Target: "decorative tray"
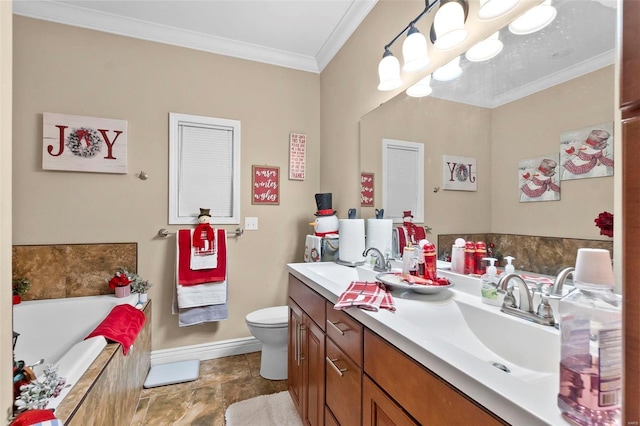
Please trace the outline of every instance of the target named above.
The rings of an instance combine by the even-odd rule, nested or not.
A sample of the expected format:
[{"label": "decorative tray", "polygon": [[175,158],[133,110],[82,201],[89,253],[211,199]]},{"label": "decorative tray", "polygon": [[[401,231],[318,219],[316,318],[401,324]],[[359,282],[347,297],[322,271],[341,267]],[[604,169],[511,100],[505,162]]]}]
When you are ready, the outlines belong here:
[{"label": "decorative tray", "polygon": [[[445,289],[453,287],[453,283],[445,278],[439,277],[437,279],[447,283],[442,285],[434,284],[429,284],[432,280],[427,280],[423,278],[412,276],[406,277],[400,273],[388,272],[376,274],[376,280],[377,280],[393,288],[408,290],[424,294],[432,294],[437,293]],[[408,280],[415,280],[414,284],[408,281]],[[423,281],[426,283],[418,283]]]}]

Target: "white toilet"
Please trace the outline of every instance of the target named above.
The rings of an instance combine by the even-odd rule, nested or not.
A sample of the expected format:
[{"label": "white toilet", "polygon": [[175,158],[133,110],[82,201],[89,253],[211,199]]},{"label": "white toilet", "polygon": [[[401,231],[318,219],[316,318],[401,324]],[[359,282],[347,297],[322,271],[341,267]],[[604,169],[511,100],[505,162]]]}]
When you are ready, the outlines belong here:
[{"label": "white toilet", "polygon": [[262,344],[260,376],[270,380],[282,380],[287,379],[287,352],[288,330],[288,306],[278,306],[261,309],[250,313],[245,318],[248,327],[253,336],[259,340]]}]

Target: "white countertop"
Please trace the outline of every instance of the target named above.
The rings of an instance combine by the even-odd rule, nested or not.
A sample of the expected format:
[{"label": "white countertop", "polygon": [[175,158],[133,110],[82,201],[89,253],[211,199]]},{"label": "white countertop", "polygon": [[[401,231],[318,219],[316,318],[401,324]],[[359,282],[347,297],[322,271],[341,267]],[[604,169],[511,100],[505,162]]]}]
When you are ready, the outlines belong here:
[{"label": "white countertop", "polygon": [[[535,324],[498,312],[500,308],[480,303],[478,280],[439,270],[437,274],[447,276],[455,286],[432,295],[420,294],[410,291],[395,289],[391,292],[396,308],[395,313],[382,309],[378,313],[350,307],[346,312],[409,356],[506,421],[515,425],[568,425],[556,405],[558,383],[559,337],[556,329]],[[360,279],[356,268],[341,266],[331,262],[287,264],[287,269],[294,276],[334,304],[351,281]],[[511,363],[508,353],[504,358],[492,352],[478,340],[468,327],[457,326],[453,330],[447,319],[454,315],[460,316],[458,306],[472,306],[477,311],[497,310],[499,322],[495,330],[480,330],[509,351],[525,351],[534,355],[529,366],[541,364],[540,368],[530,369]],[[492,366],[489,361],[497,361],[510,368],[511,372],[507,373]],[[527,330],[533,330],[538,340],[529,343]]]}]

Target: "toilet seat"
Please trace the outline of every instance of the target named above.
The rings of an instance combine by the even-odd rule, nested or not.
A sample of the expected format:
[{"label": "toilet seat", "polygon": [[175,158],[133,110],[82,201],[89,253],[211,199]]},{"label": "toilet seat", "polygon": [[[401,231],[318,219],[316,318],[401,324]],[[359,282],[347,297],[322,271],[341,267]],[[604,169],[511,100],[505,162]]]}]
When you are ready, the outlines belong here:
[{"label": "toilet seat", "polygon": [[256,327],[271,328],[286,327],[288,324],[288,306],[280,306],[265,308],[249,313],[245,318],[247,323]]}]

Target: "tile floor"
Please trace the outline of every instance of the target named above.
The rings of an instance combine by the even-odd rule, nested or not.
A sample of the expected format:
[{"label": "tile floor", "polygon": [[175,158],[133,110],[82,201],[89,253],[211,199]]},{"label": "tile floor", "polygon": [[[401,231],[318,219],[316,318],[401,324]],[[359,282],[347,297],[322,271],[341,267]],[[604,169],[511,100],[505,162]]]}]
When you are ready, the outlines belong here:
[{"label": "tile floor", "polygon": [[260,361],[260,352],[245,354],[210,360],[201,361],[200,366],[199,378],[195,381],[185,383],[142,390],[141,396],[131,426],[181,426],[185,425],[200,426],[225,426],[224,415],[227,407],[233,403],[261,395],[279,392],[287,389],[287,381],[272,381],[264,379],[259,375]]}]

